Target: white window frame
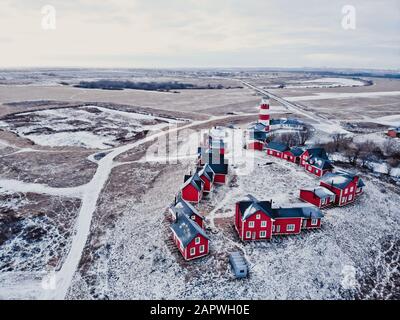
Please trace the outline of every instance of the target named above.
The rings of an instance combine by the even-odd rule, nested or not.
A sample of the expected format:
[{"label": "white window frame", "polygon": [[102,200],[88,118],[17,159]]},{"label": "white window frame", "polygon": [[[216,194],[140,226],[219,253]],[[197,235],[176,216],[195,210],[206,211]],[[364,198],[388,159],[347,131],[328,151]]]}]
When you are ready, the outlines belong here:
[{"label": "white window frame", "polygon": [[260,231],[259,233],[259,237],[262,238],[266,238],[266,231],[264,230],[265,231]]},{"label": "white window frame", "polygon": [[249,221],[248,226],[250,228],[254,228],[254,221]]},{"label": "white window frame", "polygon": [[347,197],[342,197],[341,202],[341,203],[345,203],[347,201]]},{"label": "white window frame", "polygon": [[199,253],[204,253],[205,251],[205,245],[200,245],[199,249]]},{"label": "white window frame", "polygon": [[196,237],[195,240],[195,244],[199,244],[200,242],[200,237]]},{"label": "white window frame", "polygon": [[353,196],[351,193],[348,197],[348,201],[352,201],[353,200]]},{"label": "white window frame", "polygon": [[350,192],[353,192],[354,188],[352,185],[350,188]]},{"label": "white window frame", "polygon": [[280,231],[280,225],[277,225],[275,230],[276,230],[277,233],[281,232]]},{"label": "white window frame", "polygon": [[246,231],[245,238],[247,239],[251,238],[251,231]]},{"label": "white window frame", "polygon": [[191,218],[194,222],[196,220],[196,216],[194,215],[192,215]]},{"label": "white window frame", "polygon": [[195,255],[196,251],[196,249],[197,248],[194,247],[190,248],[190,256],[191,256]]},{"label": "white window frame", "polygon": [[265,221],[261,221],[261,227],[267,227],[267,221],[263,220]]},{"label": "white window frame", "polygon": [[344,190],[344,194],[345,196],[348,192],[348,189],[346,187]]},{"label": "white window frame", "polygon": [[318,225],[318,219],[313,218],[312,220],[311,218],[311,225],[314,226]]},{"label": "white window frame", "polygon": [[326,203],[326,198],[322,198],[321,201],[321,205],[325,205]]},{"label": "white window frame", "polygon": [[289,224],[287,225],[286,226],[286,230],[287,232],[291,232],[295,230],[295,224]]},{"label": "white window frame", "polygon": [[318,168],[317,170],[316,168],[315,173],[318,174],[320,173]]},{"label": "white window frame", "polygon": [[260,213],[259,215],[258,213],[256,216],[256,219],[260,219],[261,217]]}]

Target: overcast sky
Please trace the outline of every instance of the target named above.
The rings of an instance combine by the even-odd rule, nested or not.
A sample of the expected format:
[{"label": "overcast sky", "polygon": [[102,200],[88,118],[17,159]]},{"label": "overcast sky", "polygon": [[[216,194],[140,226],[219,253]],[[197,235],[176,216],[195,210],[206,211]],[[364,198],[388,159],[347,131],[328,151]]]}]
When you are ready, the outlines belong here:
[{"label": "overcast sky", "polygon": [[[400,0],[357,0],[351,1],[327,0],[121,0],[0,0],[0,67],[49,66],[109,67],[336,67],[400,69]],[[44,5],[52,5],[56,11],[56,30],[46,30],[41,26],[44,15],[41,10]],[[352,5],[356,10],[356,28],[347,30],[342,27],[343,5]]]}]

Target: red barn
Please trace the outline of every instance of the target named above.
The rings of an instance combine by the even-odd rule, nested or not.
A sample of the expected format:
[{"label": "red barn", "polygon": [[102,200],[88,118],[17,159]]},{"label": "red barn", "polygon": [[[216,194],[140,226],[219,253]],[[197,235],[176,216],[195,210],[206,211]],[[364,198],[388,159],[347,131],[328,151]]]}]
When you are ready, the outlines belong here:
[{"label": "red barn", "polygon": [[320,208],[324,208],[334,204],[335,202],[335,194],[327,188],[319,186],[319,187],[307,189],[301,189],[300,192],[300,199],[304,201],[308,202]]},{"label": "red barn", "polygon": [[300,233],[302,229],[319,228],[321,224],[322,213],[317,207],[301,204],[294,207],[280,208],[272,208],[270,201],[260,201],[249,195],[249,201],[241,201],[236,203],[235,222],[235,227],[241,240],[245,241],[262,240],[271,239],[273,235],[281,235],[296,234]]},{"label": "red barn", "polygon": [[298,164],[300,163],[300,157],[304,152],[303,148],[295,147],[290,148],[290,149],[283,152],[283,157],[282,157],[284,160]]},{"label": "red barn", "polygon": [[205,164],[205,166],[201,169],[198,172],[199,177],[201,178],[204,183],[204,187],[203,192],[207,193],[211,192],[212,188],[214,183],[215,173],[211,167],[210,168],[209,164]]},{"label": "red barn", "polygon": [[307,158],[305,166],[304,167],[306,171],[315,175],[319,177],[321,177],[327,173],[332,171],[334,168],[332,164],[329,160],[315,156],[314,156]]},{"label": "red barn", "polygon": [[185,260],[190,260],[205,256],[209,253],[209,238],[203,229],[187,216],[178,214],[177,218],[174,223],[171,224],[170,228],[173,234],[173,239],[178,248]]},{"label": "red barn", "polygon": [[322,177],[320,181],[320,185],[326,188],[335,193],[335,202],[338,206],[342,206],[346,205],[355,201],[357,188],[359,177],[356,175],[343,171],[333,173],[329,173]]},{"label": "red barn", "polygon": [[307,162],[310,158],[315,157],[316,157],[320,159],[329,160],[328,155],[327,157],[326,151],[322,148],[308,148],[301,154],[300,159],[300,164],[301,166],[305,166],[309,163]]},{"label": "red barn", "polygon": [[176,199],[174,204],[169,207],[169,211],[171,215],[173,221],[176,221],[179,215],[185,215],[195,222],[202,228],[204,228],[204,222],[205,218],[200,214],[198,210],[191,205],[191,204],[180,198]]},{"label": "red barn", "polygon": [[267,155],[273,156],[279,158],[283,158],[283,156],[284,152],[289,150],[289,147],[285,144],[273,141],[266,145],[266,151]]},{"label": "red barn", "polygon": [[204,184],[203,180],[199,177],[198,173],[197,172],[191,176],[186,174],[185,178],[185,182],[181,190],[181,197],[186,201],[197,203],[202,199],[203,194]]}]

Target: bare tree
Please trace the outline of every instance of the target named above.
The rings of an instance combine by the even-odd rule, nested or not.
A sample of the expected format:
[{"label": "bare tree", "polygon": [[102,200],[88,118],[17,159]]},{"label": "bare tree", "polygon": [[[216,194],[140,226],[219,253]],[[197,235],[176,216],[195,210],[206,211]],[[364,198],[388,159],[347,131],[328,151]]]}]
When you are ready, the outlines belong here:
[{"label": "bare tree", "polygon": [[365,167],[368,161],[372,161],[374,159],[375,155],[374,151],[379,148],[376,143],[370,140],[366,140],[366,141],[356,144],[359,150],[359,158],[361,162],[362,167]]},{"label": "bare tree", "polygon": [[382,146],[382,150],[384,154],[385,155],[389,157],[393,155],[395,152],[396,148],[396,144],[394,140],[395,139],[390,138],[386,138]]},{"label": "bare tree", "polygon": [[295,146],[299,144],[299,138],[296,132],[288,132],[280,135],[278,139],[280,142],[284,143],[290,147]]},{"label": "bare tree", "polygon": [[387,173],[389,176],[392,175],[394,169],[398,168],[400,165],[400,152],[398,151],[393,153],[391,157],[387,159]]},{"label": "bare tree", "polygon": [[346,134],[345,133],[341,133],[335,132],[337,133],[333,133],[332,137],[335,149],[334,151],[337,152],[339,152],[341,147],[345,146],[346,144],[346,140],[349,138],[346,138]]},{"label": "bare tree", "polygon": [[299,145],[303,145],[311,138],[313,134],[312,130],[310,126],[305,125],[303,129],[304,130],[299,131],[298,133],[299,141]]},{"label": "bare tree", "polygon": [[348,161],[352,166],[356,166],[357,165],[357,161],[360,154],[360,150],[357,144],[351,143],[352,144],[348,144],[343,148],[345,148],[343,152]]}]

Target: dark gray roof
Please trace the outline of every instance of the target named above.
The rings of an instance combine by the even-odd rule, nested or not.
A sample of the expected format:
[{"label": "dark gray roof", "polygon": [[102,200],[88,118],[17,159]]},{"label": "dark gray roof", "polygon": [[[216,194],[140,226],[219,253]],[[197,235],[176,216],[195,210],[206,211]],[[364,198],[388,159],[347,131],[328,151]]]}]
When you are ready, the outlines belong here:
[{"label": "dark gray roof", "polygon": [[357,187],[361,188],[359,187],[364,187],[365,185],[364,181],[360,178],[359,179],[357,185]]},{"label": "dark gray roof", "polygon": [[252,130],[249,135],[251,139],[257,140],[260,141],[265,141],[268,133],[266,131],[258,130]]},{"label": "dark gray roof", "polygon": [[304,151],[308,151],[309,155],[313,157],[316,157],[328,160],[328,157],[324,148],[318,147],[314,148],[309,148]]},{"label": "dark gray roof", "polygon": [[200,234],[207,239],[209,238],[203,229],[195,222],[185,215],[179,215],[174,223],[172,223],[170,227],[182,243],[185,248],[194,238]]},{"label": "dark gray roof", "polygon": [[199,176],[203,175],[204,174],[212,183],[214,180],[215,172],[213,170],[210,166],[209,164],[205,164],[205,166],[201,169],[198,172]]},{"label": "dark gray roof", "polygon": [[182,188],[190,184],[194,186],[198,191],[201,191],[203,189],[203,185],[204,183],[200,177],[199,176],[197,172],[196,172],[192,175],[185,175],[185,180],[184,184]]},{"label": "dark gray roof", "polygon": [[253,123],[248,126],[249,131],[250,130],[261,131],[265,131],[266,125],[262,123],[258,122],[254,123]]},{"label": "dark gray roof", "polygon": [[275,208],[273,209],[274,217],[275,219],[280,218],[298,218],[298,217],[310,219],[308,218],[320,218],[324,217],[320,209],[315,206],[307,205],[302,205],[301,204],[291,207],[286,207]]},{"label": "dark gray roof", "polygon": [[185,215],[189,217],[191,217],[193,214],[199,217],[204,220],[205,219],[194,206],[184,200],[179,196],[178,200],[177,198],[177,203],[170,206],[170,210],[174,212],[176,216],[184,214]]},{"label": "dark gray roof", "polygon": [[291,149],[290,147],[290,151],[294,156],[298,157],[301,156],[302,153],[303,155],[304,151],[302,148],[298,147],[292,147]]},{"label": "dark gray roof", "polygon": [[354,176],[335,172],[337,173],[328,173],[323,176],[320,181],[333,186],[337,188],[342,189],[346,188],[348,184],[352,181],[353,181]]},{"label": "dark gray roof", "polygon": [[245,220],[257,212],[260,211],[272,218],[271,211],[271,202],[269,201],[259,201],[255,198],[250,195],[248,195],[249,200],[241,201],[239,203],[239,207],[243,222]]},{"label": "dark gray roof", "polygon": [[271,142],[267,144],[267,148],[270,149],[278,151],[283,152],[290,149],[289,148],[286,144],[284,144],[279,142],[273,141],[271,141]]},{"label": "dark gray roof", "polygon": [[279,119],[271,119],[270,122],[271,125],[280,125],[293,126],[297,126],[304,125],[304,123],[296,119],[291,119],[281,118]]},{"label": "dark gray roof", "polygon": [[329,160],[315,156],[312,156],[306,161],[310,164],[322,170],[332,169],[334,168],[332,164]]}]

